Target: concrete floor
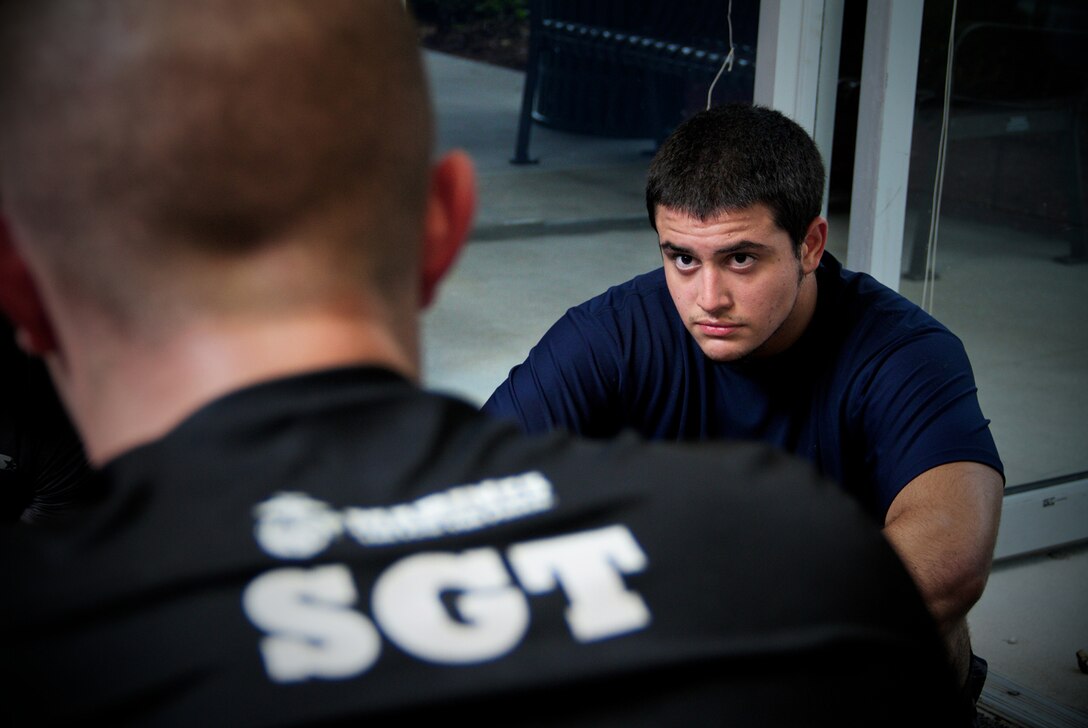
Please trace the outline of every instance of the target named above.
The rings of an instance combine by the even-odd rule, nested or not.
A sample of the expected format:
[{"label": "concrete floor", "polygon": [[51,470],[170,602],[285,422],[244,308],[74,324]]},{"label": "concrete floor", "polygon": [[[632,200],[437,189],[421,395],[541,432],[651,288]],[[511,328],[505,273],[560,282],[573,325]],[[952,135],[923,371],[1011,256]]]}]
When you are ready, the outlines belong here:
[{"label": "concrete floor", "polygon": [[[534,126],[530,152],[541,161],[531,166],[511,166],[523,74],[434,53],[426,54],[437,111],[439,152],[460,146],[476,159],[481,198],[474,235],[424,322],[425,384],[480,404],[565,309],[660,263],[654,235],[645,222],[643,184],[650,143],[645,140],[610,140],[567,134]],[[1088,299],[1088,266],[1060,266],[1051,260],[1068,248],[1063,242],[963,221],[943,221],[934,313],[964,340],[974,365],[982,404],[1006,464],[1009,486],[1088,469],[1088,327],[1083,316]],[[996,564],[984,596],[969,616],[976,652],[988,659],[993,676],[983,701],[1022,703],[1030,716],[1021,725],[1088,725],[1088,676],[1077,669],[1075,652],[1088,648],[1088,545],[1072,546],[1047,554],[1014,558]],[[832,217],[829,248],[845,260],[846,219]],[[913,300],[920,300],[922,284],[905,280],[900,290]]]}]

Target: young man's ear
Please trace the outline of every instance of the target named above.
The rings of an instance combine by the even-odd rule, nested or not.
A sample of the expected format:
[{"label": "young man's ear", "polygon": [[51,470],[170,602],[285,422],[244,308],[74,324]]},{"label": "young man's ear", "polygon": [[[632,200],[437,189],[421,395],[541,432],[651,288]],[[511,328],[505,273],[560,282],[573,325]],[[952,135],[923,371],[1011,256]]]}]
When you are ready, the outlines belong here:
[{"label": "young man's ear", "polygon": [[801,245],[801,258],[803,274],[809,274],[816,270],[824,252],[827,240],[828,222],[823,216],[817,216],[810,224]]},{"label": "young man's ear", "polygon": [[421,265],[422,271],[421,304],[424,308],[433,301],[438,284],[452,266],[468,235],[475,212],[476,200],[475,175],[473,165],[467,154],[461,151],[452,151],[443,157],[433,168],[425,222]]},{"label": "young man's ear", "polygon": [[40,356],[55,350],[57,342],[43,303],[25,262],[15,247],[9,225],[4,218],[0,216],[0,311],[12,322],[20,346],[30,354]]}]

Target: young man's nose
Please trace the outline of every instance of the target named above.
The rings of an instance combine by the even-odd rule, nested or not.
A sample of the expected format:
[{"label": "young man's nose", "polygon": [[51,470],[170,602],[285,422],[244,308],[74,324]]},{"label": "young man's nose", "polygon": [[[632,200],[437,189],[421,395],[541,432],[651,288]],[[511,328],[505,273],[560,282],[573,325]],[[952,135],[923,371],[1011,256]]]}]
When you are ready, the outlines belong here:
[{"label": "young man's nose", "polygon": [[710,313],[731,307],[732,301],[723,274],[712,266],[704,266],[700,271],[696,304],[703,310]]}]

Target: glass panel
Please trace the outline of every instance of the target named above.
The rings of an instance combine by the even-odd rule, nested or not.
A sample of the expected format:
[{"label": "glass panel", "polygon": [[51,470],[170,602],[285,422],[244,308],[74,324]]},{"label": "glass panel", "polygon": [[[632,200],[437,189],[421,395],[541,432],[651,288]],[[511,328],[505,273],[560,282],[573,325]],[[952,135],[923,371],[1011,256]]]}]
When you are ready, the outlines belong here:
[{"label": "glass panel", "polygon": [[825,161],[829,177],[827,208],[829,225],[827,248],[839,261],[845,262],[848,258],[849,224],[859,106],[867,4],[864,0],[853,0],[844,3],[840,47],[838,78],[836,93],[834,131],[831,158]]},{"label": "glass panel", "polygon": [[[952,2],[927,2],[923,31],[901,291],[930,311],[964,340],[975,370],[981,400],[1004,460],[1010,486],[1088,471],[1088,325],[1085,318],[1088,290],[1086,211],[1088,207],[1088,161],[1085,138],[1088,128],[1088,66],[1082,52],[1088,45],[1088,6],[1079,1],[1029,2],[960,1],[957,8],[947,127],[943,127],[944,96]],[[936,244],[929,247],[934,189],[940,183]],[[946,130],[943,182],[938,182],[938,161],[942,128]]]}]

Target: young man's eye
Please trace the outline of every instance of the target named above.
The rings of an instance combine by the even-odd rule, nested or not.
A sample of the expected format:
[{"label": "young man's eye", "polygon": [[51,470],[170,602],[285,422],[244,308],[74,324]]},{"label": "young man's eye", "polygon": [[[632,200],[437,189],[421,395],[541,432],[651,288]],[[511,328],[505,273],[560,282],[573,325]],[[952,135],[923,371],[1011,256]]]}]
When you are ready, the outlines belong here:
[{"label": "young man's eye", "polygon": [[742,267],[747,267],[751,265],[755,262],[755,258],[753,255],[746,253],[736,253],[732,259],[735,266]]},{"label": "young man's eye", "polygon": [[695,260],[691,255],[678,254],[673,259],[678,269],[683,270],[689,269],[697,265]]}]

